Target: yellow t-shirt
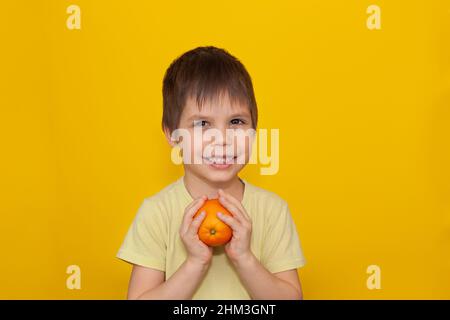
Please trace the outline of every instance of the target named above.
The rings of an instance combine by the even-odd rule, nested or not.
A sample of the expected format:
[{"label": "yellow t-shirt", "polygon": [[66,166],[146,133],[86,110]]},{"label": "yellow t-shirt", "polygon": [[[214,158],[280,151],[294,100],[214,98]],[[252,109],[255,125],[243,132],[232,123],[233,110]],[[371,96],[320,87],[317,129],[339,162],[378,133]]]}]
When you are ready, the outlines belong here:
[{"label": "yellow t-shirt", "polygon": [[[167,280],[177,270],[187,257],[187,253],[178,232],[180,227],[186,206],[194,200],[185,187],[183,176],[154,195],[144,199],[117,255],[121,259],[134,264],[163,271]],[[287,204],[284,200],[274,193],[255,186],[242,179],[245,185],[242,203],[252,220],[252,226],[251,249],[253,253],[266,269],[273,273],[294,269],[304,266],[305,262],[299,238]],[[192,299],[250,299],[250,297],[225,253],[223,246],[214,248],[214,252],[210,267]]]}]

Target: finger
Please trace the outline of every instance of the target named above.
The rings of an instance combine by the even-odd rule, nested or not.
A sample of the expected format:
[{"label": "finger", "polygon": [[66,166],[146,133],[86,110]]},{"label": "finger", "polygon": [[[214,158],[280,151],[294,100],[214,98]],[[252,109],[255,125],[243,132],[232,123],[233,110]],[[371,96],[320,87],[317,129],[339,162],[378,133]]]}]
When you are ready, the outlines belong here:
[{"label": "finger", "polygon": [[224,197],[223,196],[219,196],[219,201],[227,210],[231,212],[236,219],[241,223],[243,223],[247,222],[245,218],[238,208]]},{"label": "finger", "polygon": [[200,208],[203,204],[206,199],[206,196],[201,196],[193,201],[185,210],[185,212],[182,223],[182,231],[184,234],[187,230],[189,226],[192,221],[192,219],[195,214]]},{"label": "finger", "polygon": [[230,227],[232,228],[233,232],[240,232],[242,227],[241,223],[239,223],[236,219],[232,217],[219,212],[218,214],[217,212],[217,217]]},{"label": "finger", "polygon": [[194,237],[198,232],[199,227],[204,219],[206,215],[206,212],[202,211],[192,222],[189,226],[187,232],[188,235],[192,237]]},{"label": "finger", "polygon": [[[234,197],[230,194],[224,191],[223,189],[219,189],[219,194],[223,196],[230,202],[238,208],[244,213],[245,213],[245,209],[240,201],[239,201]],[[249,218],[247,214],[246,216]]]},{"label": "finger", "polygon": [[242,215],[249,223],[251,220],[251,219],[248,215],[245,209],[242,204],[242,203],[232,196],[221,189],[219,189],[219,195],[223,196],[230,203],[237,207],[242,214]]},{"label": "finger", "polygon": [[192,207],[196,205],[199,200],[200,202],[203,198],[205,199],[207,198],[206,195],[203,195],[193,200],[185,209],[185,211],[187,211],[191,209]]},{"label": "finger", "polygon": [[206,199],[205,195],[202,196],[196,199],[186,208],[182,223],[182,231],[184,234],[187,230],[192,221],[192,218],[195,214],[201,207],[204,203]]}]

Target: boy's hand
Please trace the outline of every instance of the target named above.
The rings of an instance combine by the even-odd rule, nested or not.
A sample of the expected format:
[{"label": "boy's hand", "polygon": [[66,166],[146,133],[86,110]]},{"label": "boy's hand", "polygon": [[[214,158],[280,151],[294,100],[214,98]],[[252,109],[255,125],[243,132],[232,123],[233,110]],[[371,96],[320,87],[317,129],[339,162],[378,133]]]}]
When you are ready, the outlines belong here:
[{"label": "boy's hand", "polygon": [[252,254],[250,247],[252,224],[251,219],[242,205],[238,200],[229,194],[224,192],[222,189],[219,189],[219,202],[228,210],[233,214],[233,217],[218,214],[218,218],[231,227],[233,231],[232,239],[225,246],[225,251],[229,258],[235,263],[249,258]]},{"label": "boy's hand", "polygon": [[182,223],[180,227],[179,233],[183,243],[187,250],[188,254],[187,260],[191,261],[196,264],[204,266],[209,264],[211,260],[213,252],[213,248],[209,247],[200,240],[198,236],[198,229],[205,217],[205,213],[201,214],[194,219],[192,218],[195,214],[204,203],[207,198],[205,195],[196,199],[186,207]]}]

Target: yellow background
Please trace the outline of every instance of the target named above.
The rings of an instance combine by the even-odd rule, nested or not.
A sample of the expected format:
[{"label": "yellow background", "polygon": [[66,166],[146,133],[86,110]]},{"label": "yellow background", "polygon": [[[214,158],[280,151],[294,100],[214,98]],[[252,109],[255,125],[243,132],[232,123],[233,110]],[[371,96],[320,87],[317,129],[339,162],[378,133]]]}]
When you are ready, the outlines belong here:
[{"label": "yellow background", "polygon": [[[258,166],[246,167],[242,176],[258,186],[274,191],[288,201],[309,263],[299,271],[306,299],[335,299],[450,298],[450,109],[450,3],[446,1],[220,1],[3,1],[0,12],[1,57],[1,117],[0,238],[2,250],[0,268],[0,298],[78,299],[125,298],[130,266],[114,257],[142,200],[180,177],[183,168],[173,165],[160,126],[162,112],[161,79],[170,62],[183,52],[201,45],[224,47],[243,61],[253,78],[260,114],[259,128],[280,128],[280,170],[276,176],[260,176]],[[380,5],[382,29],[370,31],[366,26],[366,8],[371,4]],[[73,264],[81,267],[81,290],[66,289],[66,267]],[[366,289],[366,268],[373,263],[381,268],[381,290]],[[72,3],[81,7],[81,30],[68,30],[66,8]]]}]

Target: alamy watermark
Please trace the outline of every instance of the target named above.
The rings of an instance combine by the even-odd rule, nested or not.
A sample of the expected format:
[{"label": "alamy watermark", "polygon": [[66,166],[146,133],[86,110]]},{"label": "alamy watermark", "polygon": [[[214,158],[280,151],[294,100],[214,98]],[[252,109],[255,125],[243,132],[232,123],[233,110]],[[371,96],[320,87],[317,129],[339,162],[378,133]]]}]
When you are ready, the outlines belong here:
[{"label": "alamy watermark", "polygon": [[215,128],[204,129],[198,126],[194,126],[194,131],[182,128],[175,129],[171,135],[171,140],[176,143],[171,153],[171,159],[174,164],[213,164],[218,165],[247,164],[261,164],[260,173],[263,175],[273,175],[277,173],[279,169],[279,129],[260,129],[257,131],[254,129],[226,129],[224,135],[222,131]]}]

